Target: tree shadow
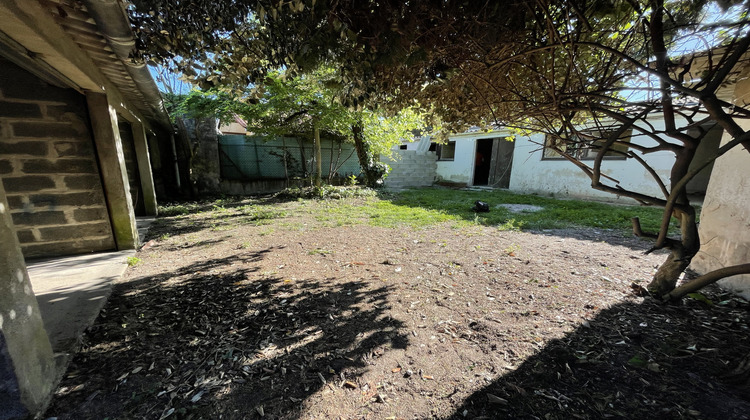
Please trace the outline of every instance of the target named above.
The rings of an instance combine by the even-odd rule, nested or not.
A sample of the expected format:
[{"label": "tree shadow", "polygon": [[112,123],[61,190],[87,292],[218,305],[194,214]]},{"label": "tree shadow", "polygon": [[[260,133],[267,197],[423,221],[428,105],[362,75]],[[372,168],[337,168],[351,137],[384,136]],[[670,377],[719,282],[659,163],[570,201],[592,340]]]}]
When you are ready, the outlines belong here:
[{"label": "tree shadow", "polygon": [[[677,419],[692,418],[715,419],[750,419],[747,377],[734,377],[727,375],[736,364],[750,352],[748,303],[741,300],[729,298],[724,304],[708,306],[698,301],[688,301],[679,306],[666,306],[650,301],[618,304],[606,309],[561,339],[550,341],[537,353],[518,366],[506,368],[504,373],[475,392],[445,419],[565,419],[640,418]],[[473,328],[489,342],[502,339],[503,329],[489,323],[480,322]]]},{"label": "tree shadow", "polygon": [[[258,263],[275,249],[264,249],[256,252],[241,252],[225,258],[210,259],[179,267],[160,275],[136,278],[116,286],[108,303],[85,337],[83,349],[74,359],[47,413],[61,419],[98,418],[204,418],[258,416],[262,413],[265,418],[296,418],[306,398],[324,389],[343,386],[368,387],[357,380],[370,363],[388,349],[405,349],[409,342],[407,336],[398,332],[404,324],[388,315],[390,286],[365,281],[336,278],[284,279],[272,273],[258,273]],[[126,360],[138,360],[136,365],[123,365]]]}]

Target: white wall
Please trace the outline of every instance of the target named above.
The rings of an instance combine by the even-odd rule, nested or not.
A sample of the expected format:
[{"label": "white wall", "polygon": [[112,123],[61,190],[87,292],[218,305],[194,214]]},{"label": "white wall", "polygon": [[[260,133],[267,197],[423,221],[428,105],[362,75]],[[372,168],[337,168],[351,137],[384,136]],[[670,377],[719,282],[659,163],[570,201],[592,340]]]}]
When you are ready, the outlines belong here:
[{"label": "white wall", "polygon": [[[591,187],[591,181],[581,169],[564,159],[550,159],[542,160],[542,144],[544,140],[544,134],[535,134],[530,137],[516,137],[513,164],[509,189],[513,191],[574,198],[595,198],[600,200],[634,202],[630,199],[618,197],[612,194],[596,190]],[[626,160],[606,160],[602,163],[603,173],[617,180],[623,188],[658,197],[664,196],[657,184],[649,173],[633,159]],[[669,174],[675,156],[670,152],[655,152],[644,157],[656,171],[664,183],[669,184]],[[584,160],[584,163],[593,164],[593,160]],[[605,179],[604,182],[610,185],[614,182]]]},{"label": "white wall", "polygon": [[[543,134],[535,134],[529,137],[516,136],[512,169],[509,189],[521,193],[534,193],[558,197],[583,198],[594,198],[599,200],[635,202],[631,199],[619,198],[612,194],[592,189],[590,179],[577,167],[566,160],[542,159]],[[491,132],[464,133],[451,136],[449,140],[456,141],[455,157],[453,161],[437,161],[437,180],[472,185],[475,161],[476,140],[484,138],[508,137],[512,134],[503,130]],[[603,163],[604,173],[618,180],[623,188],[630,189],[646,194],[664,197],[660,189],[649,173],[634,160],[608,160]],[[655,152],[644,157],[657,172],[662,180],[668,185],[669,181],[669,172],[674,161],[674,155],[670,152]],[[664,123],[652,122],[658,129]]]},{"label": "white wall", "polygon": [[505,137],[509,135],[506,131],[494,131],[487,133],[482,132],[472,133],[465,133],[450,136],[450,141],[456,141],[455,156],[453,161],[437,161],[437,175],[438,181],[445,181],[453,183],[462,183],[468,185],[473,185],[473,178],[475,161],[476,139],[489,138]]}]

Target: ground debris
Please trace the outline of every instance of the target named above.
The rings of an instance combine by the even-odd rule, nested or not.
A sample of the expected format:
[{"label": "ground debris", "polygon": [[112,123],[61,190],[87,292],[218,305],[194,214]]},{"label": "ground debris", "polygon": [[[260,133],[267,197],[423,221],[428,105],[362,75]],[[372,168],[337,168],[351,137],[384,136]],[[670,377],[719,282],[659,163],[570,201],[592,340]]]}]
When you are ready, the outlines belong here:
[{"label": "ground debris", "polygon": [[648,296],[633,296],[629,283],[643,284],[664,255],[642,255],[649,244],[608,231],[574,229],[539,232],[512,232],[484,226],[460,231],[447,224],[426,230],[366,226],[320,227],[316,218],[333,211],[330,203],[274,202],[267,205],[289,216],[262,224],[247,223],[245,212],[261,199],[246,199],[231,206],[164,220],[151,235],[159,240],[137,253],[141,260],[116,287],[101,316],[85,335],[86,346],[74,359],[46,414],[61,420],[113,418],[268,418],[279,420],[306,418],[416,418],[455,419],[750,418],[747,375],[750,370],[750,304],[713,288],[677,304],[664,305]]}]

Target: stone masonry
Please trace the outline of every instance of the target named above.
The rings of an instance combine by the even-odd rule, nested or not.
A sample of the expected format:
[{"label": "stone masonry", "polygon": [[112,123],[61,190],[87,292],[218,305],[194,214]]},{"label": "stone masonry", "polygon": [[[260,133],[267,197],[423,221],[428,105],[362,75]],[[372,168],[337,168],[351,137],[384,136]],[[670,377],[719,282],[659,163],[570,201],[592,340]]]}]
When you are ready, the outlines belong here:
[{"label": "stone masonry", "polygon": [[85,97],[74,90],[52,86],[11,63],[0,59],[0,175],[6,191],[11,216],[25,257],[38,257],[113,249],[115,246],[91,134]]},{"label": "stone masonry", "polygon": [[391,166],[391,171],[385,180],[385,187],[397,190],[406,188],[432,186],[436,178],[437,162],[436,152],[409,150],[394,150],[392,158],[385,158],[381,160]]}]

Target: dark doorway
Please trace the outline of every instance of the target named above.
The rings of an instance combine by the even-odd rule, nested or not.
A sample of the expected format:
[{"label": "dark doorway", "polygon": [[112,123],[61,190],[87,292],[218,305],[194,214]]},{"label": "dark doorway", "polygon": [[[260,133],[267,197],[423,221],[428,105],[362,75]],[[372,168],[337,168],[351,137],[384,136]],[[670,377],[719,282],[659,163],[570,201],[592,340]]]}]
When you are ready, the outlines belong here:
[{"label": "dark doorway", "polygon": [[489,179],[491,164],[494,139],[478,139],[476,143],[474,177],[473,185],[481,186],[489,184]]}]

